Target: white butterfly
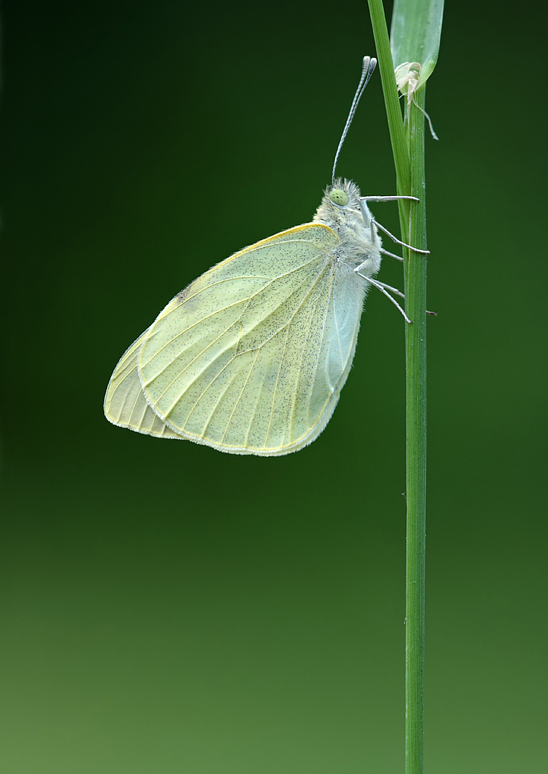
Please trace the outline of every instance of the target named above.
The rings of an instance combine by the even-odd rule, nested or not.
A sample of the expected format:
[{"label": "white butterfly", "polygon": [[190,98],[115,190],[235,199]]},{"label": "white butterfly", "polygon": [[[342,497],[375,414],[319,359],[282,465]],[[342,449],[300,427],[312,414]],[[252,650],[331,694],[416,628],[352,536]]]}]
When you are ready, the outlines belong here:
[{"label": "white butterfly", "polygon": [[[187,439],[230,453],[275,456],[297,451],[314,440],[325,427],[335,408],[352,363],[364,300],[370,285],[375,284],[395,303],[383,284],[373,279],[381,264],[382,243],[366,200],[386,200],[400,197],[361,197],[358,187],[351,181],[333,179],[311,223],[300,225],[252,245],[213,267],[176,296],[121,358],[108,385],[104,407],[106,418],[114,424],[157,437]],[[365,58],[364,71],[339,148],[339,152],[358,101],[376,62]]]}]

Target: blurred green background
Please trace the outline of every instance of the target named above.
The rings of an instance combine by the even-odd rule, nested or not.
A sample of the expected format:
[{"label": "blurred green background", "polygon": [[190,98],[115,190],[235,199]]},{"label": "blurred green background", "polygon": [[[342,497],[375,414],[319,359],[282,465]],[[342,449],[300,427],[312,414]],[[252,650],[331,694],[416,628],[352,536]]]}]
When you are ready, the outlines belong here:
[{"label": "blurred green background", "polygon": [[[370,292],[352,373],[330,426],[310,448],[284,458],[239,458],[186,442],[164,442],[115,428],[102,417],[103,392],[118,358],[171,298],[208,267],[245,245],[311,218],[330,176],[333,156],[359,76],[361,56],[374,50],[365,2],[289,1],[266,5],[95,0],[91,3],[4,2],[0,205],[3,219],[2,456],[3,479],[0,769],[7,774],[393,774],[403,767],[404,517],[404,321],[382,295]],[[428,140],[429,306],[440,314],[429,322],[429,483],[426,752],[429,773],[544,774],[547,770],[546,374],[544,213],[546,108],[543,47],[532,39],[545,22],[546,10],[520,8],[519,20],[496,4],[465,1],[447,7],[440,59],[428,90],[428,108],[441,141]],[[371,194],[396,193],[378,74],[369,86],[341,157],[339,170]],[[400,265],[386,259],[380,278],[402,286]],[[373,208],[387,228],[398,229],[394,204]]]}]

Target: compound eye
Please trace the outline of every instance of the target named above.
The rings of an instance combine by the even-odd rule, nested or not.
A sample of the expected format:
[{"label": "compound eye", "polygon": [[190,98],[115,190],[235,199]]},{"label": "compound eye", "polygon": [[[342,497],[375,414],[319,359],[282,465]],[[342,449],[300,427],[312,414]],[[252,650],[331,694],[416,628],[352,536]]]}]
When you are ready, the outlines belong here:
[{"label": "compound eye", "polygon": [[348,196],[346,192],[340,189],[333,189],[329,194],[330,200],[335,204],[339,206],[345,206],[348,202]]}]

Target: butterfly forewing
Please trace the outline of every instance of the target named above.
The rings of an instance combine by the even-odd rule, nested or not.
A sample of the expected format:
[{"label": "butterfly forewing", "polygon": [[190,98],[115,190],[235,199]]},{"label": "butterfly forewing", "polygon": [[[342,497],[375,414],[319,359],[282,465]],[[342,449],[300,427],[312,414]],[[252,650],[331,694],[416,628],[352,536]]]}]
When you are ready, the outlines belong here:
[{"label": "butterfly forewing", "polygon": [[[314,439],[328,421],[349,368],[354,347],[363,296],[353,271],[342,272],[333,255],[339,238],[324,224],[307,224],[282,233],[246,249],[208,271],[172,301],[147,332],[139,357],[139,374],[146,400],[175,434],[233,452],[273,455],[294,451]],[[345,292],[347,296],[341,309],[341,299]]]}]

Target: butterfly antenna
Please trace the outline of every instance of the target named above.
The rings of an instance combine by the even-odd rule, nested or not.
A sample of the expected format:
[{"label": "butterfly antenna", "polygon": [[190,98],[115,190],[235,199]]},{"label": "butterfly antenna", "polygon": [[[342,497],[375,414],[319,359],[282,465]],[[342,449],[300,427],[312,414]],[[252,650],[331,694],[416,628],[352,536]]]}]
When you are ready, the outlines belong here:
[{"label": "butterfly antenna", "polygon": [[362,72],[358,87],[354,96],[348,117],[336,152],[332,173],[332,184],[334,186],[336,169],[340,153],[360,100],[363,93],[377,65],[377,59],[366,56],[363,59]]}]

